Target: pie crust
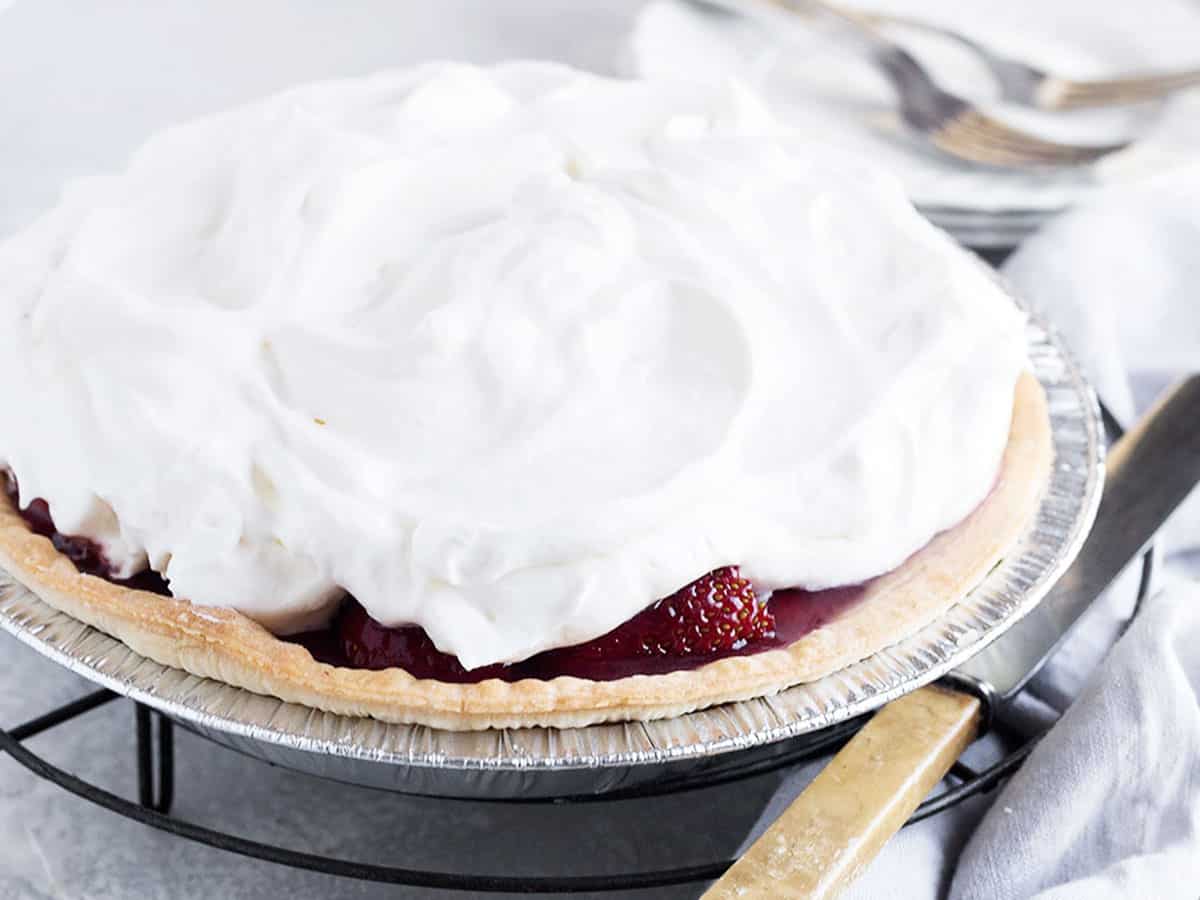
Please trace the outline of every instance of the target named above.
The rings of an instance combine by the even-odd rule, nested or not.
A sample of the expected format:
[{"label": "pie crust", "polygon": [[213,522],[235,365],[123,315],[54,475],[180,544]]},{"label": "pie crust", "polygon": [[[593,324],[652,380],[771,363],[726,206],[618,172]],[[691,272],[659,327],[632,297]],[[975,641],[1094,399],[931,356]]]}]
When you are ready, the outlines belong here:
[{"label": "pie crust", "polygon": [[863,658],[916,632],[965,596],[1019,540],[1037,510],[1049,473],[1053,452],[1045,394],[1033,375],[1024,373],[1017,384],[1010,434],[997,484],[986,500],[960,524],[942,533],[895,570],[872,581],[860,601],[837,618],[784,648],[714,661],[695,669],[597,682],[564,675],[547,681],[530,679],[509,683],[494,679],[474,684],[454,684],[415,678],[401,669],[363,670],[320,664],[301,646],[278,639],[257,623],[234,610],[194,606],[189,602],[129,588],[80,572],[43,537],[32,533],[11,502],[0,496],[0,565],[49,605],[121,640],[133,650],[160,663],[266,695],[336,713],[456,730],[534,726],[574,727],[603,721],[666,718],[712,705],[771,694],[798,683],[812,681]]}]

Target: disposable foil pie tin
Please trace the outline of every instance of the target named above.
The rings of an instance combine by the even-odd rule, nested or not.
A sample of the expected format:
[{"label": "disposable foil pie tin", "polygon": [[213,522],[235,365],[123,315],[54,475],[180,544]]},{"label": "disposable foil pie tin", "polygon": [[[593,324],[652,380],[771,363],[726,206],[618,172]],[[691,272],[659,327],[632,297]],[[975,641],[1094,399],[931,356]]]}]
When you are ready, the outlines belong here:
[{"label": "disposable foil pie tin", "polygon": [[80,675],[160,711],[197,733],[256,758],[332,779],[403,792],[462,797],[528,797],[591,794],[695,777],[709,778],[815,741],[821,730],[867,712],[950,671],[1000,635],[1043,597],[1079,550],[1094,516],[1103,478],[1104,441],[1096,397],[1050,327],[1032,318],[1027,329],[1031,365],[1048,396],[1055,456],[1051,479],[1037,516],[1017,548],[962,602],[917,634],[825,678],[768,697],[721,706],[666,720],[608,724],[563,730],[536,728],[461,733],[336,715],[270,698],[158,664],[138,655],[117,640],[53,609],[0,571],[0,627]]}]

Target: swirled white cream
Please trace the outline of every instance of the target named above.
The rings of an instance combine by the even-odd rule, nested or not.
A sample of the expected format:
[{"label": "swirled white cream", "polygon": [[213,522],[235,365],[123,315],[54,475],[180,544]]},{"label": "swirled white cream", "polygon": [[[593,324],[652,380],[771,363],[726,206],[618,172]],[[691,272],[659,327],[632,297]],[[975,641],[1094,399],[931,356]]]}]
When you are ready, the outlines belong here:
[{"label": "swirled white cream", "polygon": [[890,569],[980,502],[996,478],[1023,356],[1023,318],[973,265],[916,216],[897,186],[858,162],[777,129],[756,99],[737,88],[702,97],[691,88],[607,80],[540,63],[485,69],[446,64],[299,89],[154,136],[122,175],[73,183],[59,207],[0,248],[0,461],[17,472],[24,497],[46,497],[61,531],[92,536],[127,573],[148,563],[193,603],[235,607],[282,633],[313,625],[349,590],[382,623],[416,623],[470,667],[596,637],[712,568],[735,563],[763,588],[857,582]]}]

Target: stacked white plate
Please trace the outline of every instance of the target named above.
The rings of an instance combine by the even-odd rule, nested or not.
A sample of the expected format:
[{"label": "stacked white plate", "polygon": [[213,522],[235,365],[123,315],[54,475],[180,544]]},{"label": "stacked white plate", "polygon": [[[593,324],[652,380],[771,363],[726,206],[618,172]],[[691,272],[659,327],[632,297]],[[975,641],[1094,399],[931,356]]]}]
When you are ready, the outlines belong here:
[{"label": "stacked white plate", "polygon": [[[938,82],[1001,119],[1043,137],[1077,143],[1133,142],[1130,147],[1087,167],[1022,172],[961,163],[928,147],[899,123],[893,88],[868,58],[835,39],[838,25],[822,25],[756,0],[654,0],[639,13],[620,66],[644,76],[692,79],[700,83],[739,78],[763,93],[779,118],[797,129],[801,138],[831,142],[865,154],[900,177],[917,206],[962,242],[979,247],[1011,246],[1061,209],[1085,200],[1100,187],[1130,183],[1200,158],[1200,90],[1179,93],[1167,101],[1115,108],[1048,113],[1001,102],[999,87],[981,60],[957,43],[923,31],[894,27],[888,33],[925,63]],[[853,0],[863,8],[950,28],[995,50],[1071,79],[1107,78],[1138,71],[1200,67],[1200,2],[1196,0],[1150,0],[1106,5],[1102,16],[1090,0],[1006,0],[1002,3],[953,0]],[[732,15],[719,7],[727,5],[750,11],[750,16]]]}]

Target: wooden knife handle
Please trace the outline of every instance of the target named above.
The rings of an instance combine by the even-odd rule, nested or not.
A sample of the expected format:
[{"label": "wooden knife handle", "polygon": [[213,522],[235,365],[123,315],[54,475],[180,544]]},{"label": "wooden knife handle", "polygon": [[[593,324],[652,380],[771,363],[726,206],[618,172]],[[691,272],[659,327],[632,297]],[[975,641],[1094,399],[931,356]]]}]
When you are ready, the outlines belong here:
[{"label": "wooden knife handle", "polygon": [[981,703],[976,697],[930,685],[886,705],[841,751],[728,872],[703,895],[710,900],[766,898],[831,898],[839,894],[868,864],[942,778],[974,738],[980,725]]}]

